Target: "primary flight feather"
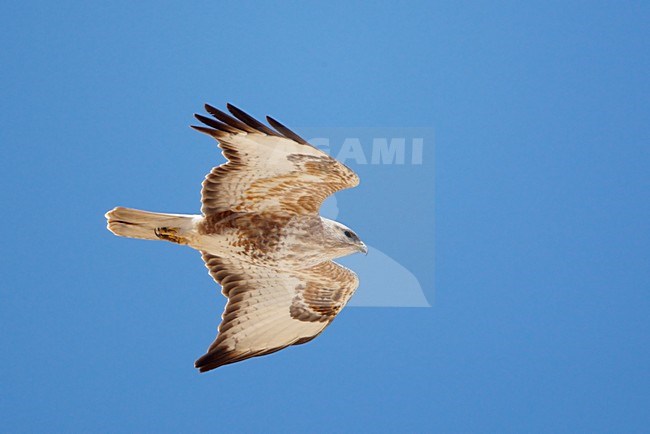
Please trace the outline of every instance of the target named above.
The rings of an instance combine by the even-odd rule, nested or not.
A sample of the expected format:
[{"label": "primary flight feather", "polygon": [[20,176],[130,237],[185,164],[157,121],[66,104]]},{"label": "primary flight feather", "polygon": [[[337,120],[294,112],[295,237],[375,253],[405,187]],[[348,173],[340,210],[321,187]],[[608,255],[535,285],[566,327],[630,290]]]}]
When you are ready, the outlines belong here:
[{"label": "primary flight feather", "polygon": [[222,292],[228,299],[216,339],[194,364],[201,372],[310,341],[323,331],[346,304],[358,286],[358,279],[355,273],[331,260],[357,252],[367,253],[367,247],[352,230],[339,223],[319,216],[319,209],[325,198],[338,191],[358,185],[360,179],[352,170],[313,146],[276,120],[267,117],[270,127],[228,103],[228,114],[209,105],[204,106],[211,117],[194,115],[204,126],[191,126],[217,140],[228,162],[212,169],[203,182],[201,215],[162,214],[120,207],[107,212],[108,229],[116,235],[134,238],[169,241],[189,246],[200,251],[211,276],[222,286]]}]

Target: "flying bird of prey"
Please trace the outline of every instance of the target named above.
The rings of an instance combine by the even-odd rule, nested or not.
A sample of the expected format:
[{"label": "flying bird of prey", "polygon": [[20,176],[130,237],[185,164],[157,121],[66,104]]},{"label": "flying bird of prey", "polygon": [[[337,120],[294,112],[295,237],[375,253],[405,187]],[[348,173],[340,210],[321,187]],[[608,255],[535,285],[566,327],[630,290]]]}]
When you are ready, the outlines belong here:
[{"label": "flying bird of prey", "polygon": [[357,252],[367,253],[367,247],[351,229],[338,222],[321,217],[318,211],[324,200],[335,192],[358,185],[360,179],[352,170],[313,146],[276,120],[267,116],[269,127],[228,103],[229,115],[207,104],[204,109],[213,117],[194,115],[204,125],[191,127],[216,139],[228,162],[212,169],[203,182],[201,215],[164,214],[119,207],[107,212],[108,229],[116,235],[133,238],[169,241],[199,250],[211,276],[222,288],[222,292],[228,299],[216,339],[204,355],[195,362],[195,367],[204,372],[224,365],[267,354],[312,340],[326,328],[349,300],[358,286],[358,279],[355,273],[331,260]]}]

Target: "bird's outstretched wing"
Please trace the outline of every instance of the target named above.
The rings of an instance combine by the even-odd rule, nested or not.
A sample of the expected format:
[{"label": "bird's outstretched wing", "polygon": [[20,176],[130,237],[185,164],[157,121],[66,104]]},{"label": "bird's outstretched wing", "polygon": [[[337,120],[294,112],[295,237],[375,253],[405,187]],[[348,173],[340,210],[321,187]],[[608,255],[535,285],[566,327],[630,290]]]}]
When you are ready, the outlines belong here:
[{"label": "bird's outstretched wing", "polygon": [[203,259],[211,275],[222,287],[222,292],[228,299],[216,339],[209,348],[206,354],[196,361],[195,366],[202,372],[253,357],[269,354],[291,345],[306,343],[323,331],[346,304],[358,286],[358,279],[355,273],[340,265],[330,261],[306,269],[289,271],[257,266],[246,262],[222,258],[203,252]]},{"label": "bird's outstretched wing", "polygon": [[214,117],[208,117],[196,114],[196,118],[207,126],[192,126],[192,128],[216,138],[228,162],[212,169],[203,183],[202,196],[202,212],[207,215],[225,211],[246,212],[277,211],[292,214],[317,214],[322,202],[330,195],[337,191],[358,185],[360,179],[351,169],[309,144],[295,133],[274,119],[266,117],[273,129],[256,120],[236,107],[227,104],[230,115],[208,105],[204,108]]}]

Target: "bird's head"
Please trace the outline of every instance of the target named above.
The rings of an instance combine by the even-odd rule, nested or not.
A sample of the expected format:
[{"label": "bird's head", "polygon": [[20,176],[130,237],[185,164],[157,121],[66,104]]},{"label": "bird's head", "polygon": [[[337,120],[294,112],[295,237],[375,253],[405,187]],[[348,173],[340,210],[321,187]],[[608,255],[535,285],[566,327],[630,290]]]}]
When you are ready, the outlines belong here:
[{"label": "bird's head", "polygon": [[356,233],[346,226],[338,222],[328,219],[322,218],[326,231],[328,242],[340,255],[338,256],[345,256],[354,253],[360,252],[366,254],[368,253],[368,248],[360,239]]}]

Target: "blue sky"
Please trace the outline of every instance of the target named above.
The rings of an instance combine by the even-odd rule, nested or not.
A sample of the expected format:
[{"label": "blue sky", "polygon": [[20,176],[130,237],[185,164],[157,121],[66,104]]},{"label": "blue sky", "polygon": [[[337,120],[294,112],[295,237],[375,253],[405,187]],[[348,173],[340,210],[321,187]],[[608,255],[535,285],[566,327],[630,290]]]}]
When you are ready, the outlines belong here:
[{"label": "blue sky", "polygon": [[[650,266],[650,124],[650,6],[641,2],[494,2],[432,2],[306,5],[301,3],[127,2],[62,2],[7,3],[0,7],[0,110],[2,241],[0,406],[2,431],[15,432],[206,432],[307,431],[314,432],[563,432],[646,431],[650,422]],[[206,101],[222,108],[229,101],[259,117],[269,114],[297,130],[330,132],[343,128],[422,128],[435,130],[435,142],[426,140],[422,165],[351,165],[363,177],[360,187],[337,195],[338,218],[361,234],[365,240],[415,276],[432,308],[350,307],[321,336],[309,344],[199,375],[192,366],[213,338],[223,301],[195,251],[161,243],[119,239],[105,230],[104,212],[117,205],[172,212],[198,212],[200,181],[211,166],[223,162],[214,143],[187,127]],[[365,278],[359,291],[385,291],[385,280]],[[371,275],[375,265],[358,265]]]}]

